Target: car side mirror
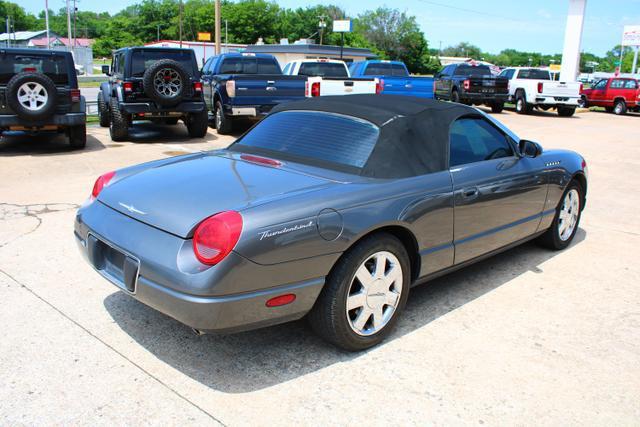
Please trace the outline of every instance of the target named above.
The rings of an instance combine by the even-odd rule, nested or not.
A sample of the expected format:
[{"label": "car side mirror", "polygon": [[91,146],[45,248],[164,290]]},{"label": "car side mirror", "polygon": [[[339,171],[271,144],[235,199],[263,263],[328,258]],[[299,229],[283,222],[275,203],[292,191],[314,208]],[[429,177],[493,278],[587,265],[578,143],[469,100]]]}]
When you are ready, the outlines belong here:
[{"label": "car side mirror", "polygon": [[102,65],[101,68],[102,73],[108,76],[110,75],[110,66],[108,65]]},{"label": "car side mirror", "polygon": [[520,140],[519,144],[519,148],[520,152],[523,157],[529,157],[533,158],[537,157],[541,155],[543,151],[543,149],[541,145],[535,142],[527,140]]}]

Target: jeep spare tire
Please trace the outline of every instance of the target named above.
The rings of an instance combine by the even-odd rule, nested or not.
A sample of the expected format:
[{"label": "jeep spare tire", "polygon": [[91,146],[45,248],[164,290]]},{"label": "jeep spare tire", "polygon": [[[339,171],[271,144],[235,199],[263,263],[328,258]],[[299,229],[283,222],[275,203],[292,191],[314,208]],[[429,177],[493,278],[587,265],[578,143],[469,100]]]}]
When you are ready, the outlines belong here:
[{"label": "jeep spare tire", "polygon": [[12,77],[8,82],[6,87],[7,101],[8,106],[21,118],[27,120],[36,121],[43,120],[53,115],[55,112],[57,101],[57,92],[55,84],[49,77],[41,73],[29,72],[21,72]]},{"label": "jeep spare tire", "polygon": [[154,62],[145,72],[143,76],[143,85],[144,91],[147,96],[158,104],[164,106],[173,106],[178,104],[188,93],[190,80],[188,74],[182,65],[174,60],[165,59]]}]

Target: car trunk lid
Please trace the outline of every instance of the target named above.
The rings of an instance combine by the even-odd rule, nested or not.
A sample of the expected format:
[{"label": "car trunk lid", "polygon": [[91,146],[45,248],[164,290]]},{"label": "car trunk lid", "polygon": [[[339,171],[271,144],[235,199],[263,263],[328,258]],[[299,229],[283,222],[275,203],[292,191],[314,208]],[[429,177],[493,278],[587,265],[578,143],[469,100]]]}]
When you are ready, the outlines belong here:
[{"label": "car trunk lid", "polygon": [[328,179],[298,172],[283,165],[275,166],[242,160],[240,155],[235,156],[211,153],[203,153],[197,155],[178,158],[173,162],[150,168],[138,173],[125,177],[104,189],[98,197],[99,201],[124,214],[154,227],[184,238],[188,238],[195,226],[207,217],[225,210],[242,210],[269,201],[297,193],[326,187],[336,183]]}]

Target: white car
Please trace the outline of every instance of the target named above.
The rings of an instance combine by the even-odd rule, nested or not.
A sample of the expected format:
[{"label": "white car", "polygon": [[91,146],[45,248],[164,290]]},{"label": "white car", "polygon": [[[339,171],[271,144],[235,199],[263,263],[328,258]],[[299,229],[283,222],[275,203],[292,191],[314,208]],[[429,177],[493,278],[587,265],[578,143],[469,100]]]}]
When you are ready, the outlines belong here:
[{"label": "white car", "polygon": [[347,65],[342,61],[338,60],[320,59],[310,59],[293,61],[286,64],[283,70],[283,74],[287,75],[304,76],[308,76],[305,93],[307,97],[312,97],[334,95],[367,94],[377,94],[381,92],[383,88],[383,83],[381,79],[377,78],[351,78]]},{"label": "white car", "polygon": [[517,112],[521,114],[529,114],[535,107],[546,111],[554,107],[557,111],[559,116],[567,117],[572,116],[579,104],[581,88],[581,82],[569,82],[553,81],[549,71],[536,68],[526,68],[512,67],[503,70],[499,75],[509,79],[509,102],[515,103]]}]

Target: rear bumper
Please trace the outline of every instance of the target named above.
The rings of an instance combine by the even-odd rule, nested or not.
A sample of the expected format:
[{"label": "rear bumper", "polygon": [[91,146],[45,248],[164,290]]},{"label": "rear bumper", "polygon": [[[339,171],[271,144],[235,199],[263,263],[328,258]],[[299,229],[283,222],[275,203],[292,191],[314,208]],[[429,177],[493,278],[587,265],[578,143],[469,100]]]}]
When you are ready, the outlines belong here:
[{"label": "rear bumper", "polygon": [[482,103],[505,102],[508,100],[508,93],[502,94],[496,94],[474,93],[461,93],[460,96],[461,101],[470,101],[476,103]]},{"label": "rear bumper", "polygon": [[0,115],[0,128],[17,127],[24,127],[30,129],[37,130],[41,128],[53,126],[62,127],[82,125],[86,123],[86,114],[83,112],[75,112],[77,113],[56,114],[44,120],[32,121],[23,119],[15,115]]},{"label": "rear bumper", "polygon": [[578,105],[579,97],[544,96],[536,96],[534,100],[536,105],[560,106],[577,107]]},{"label": "rear bumper", "polygon": [[267,115],[272,109],[277,104],[258,105],[260,104],[248,105],[224,105],[223,107],[225,115],[233,117],[258,118],[261,118]]},{"label": "rear bumper", "polygon": [[[76,216],[74,234],[79,249],[86,261],[102,276],[128,295],[192,328],[205,332],[234,332],[267,326],[301,318],[311,309],[324,284],[325,276],[314,273],[293,280],[277,277],[290,271],[286,263],[276,270],[272,267],[255,264],[232,251],[220,264],[210,268],[193,264],[191,242],[166,233],[116,212],[95,200],[91,205],[81,208]],[[97,245],[115,250],[129,260],[133,260],[137,267],[120,270],[114,268],[111,261]],[[266,307],[266,301],[276,296],[289,293],[295,294],[296,298],[292,303],[277,307]]]},{"label": "rear bumper", "polygon": [[159,106],[153,102],[123,102],[119,103],[120,109],[130,114],[146,113],[155,114],[173,113],[177,112],[182,113],[198,113],[206,110],[206,106],[204,102],[192,101],[187,102],[182,102],[174,106],[167,107]]}]

